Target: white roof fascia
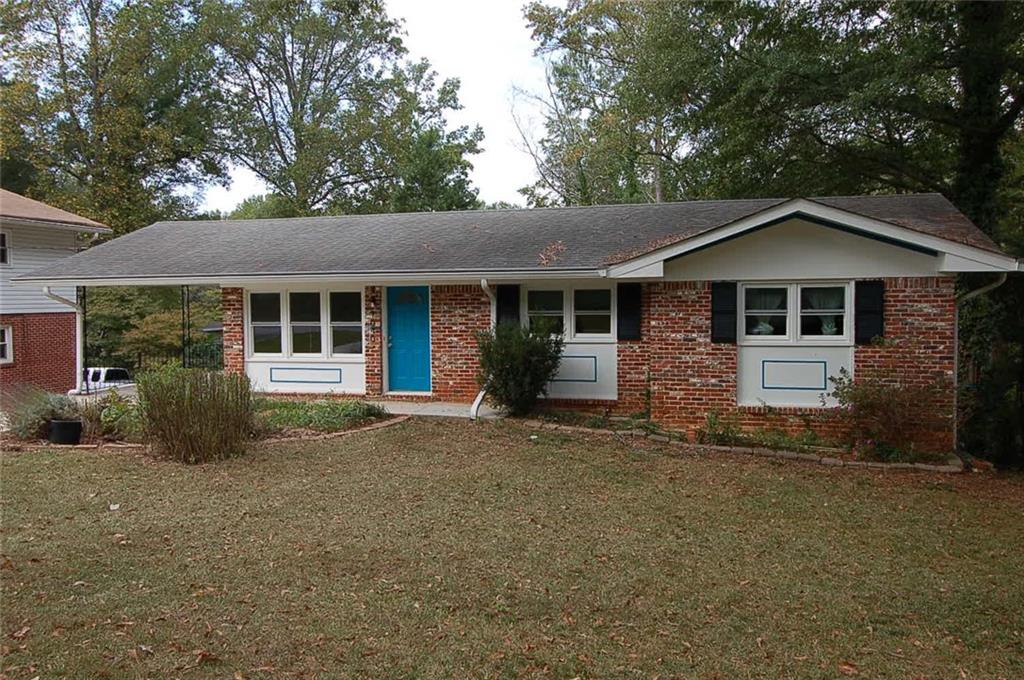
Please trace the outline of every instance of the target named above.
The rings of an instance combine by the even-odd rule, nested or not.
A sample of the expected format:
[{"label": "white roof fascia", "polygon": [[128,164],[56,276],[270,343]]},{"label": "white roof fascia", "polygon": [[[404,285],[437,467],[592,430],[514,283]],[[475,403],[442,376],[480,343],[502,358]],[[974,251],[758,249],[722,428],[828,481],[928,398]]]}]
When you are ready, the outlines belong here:
[{"label": "white roof fascia", "polygon": [[803,215],[840,224],[851,229],[887,239],[903,242],[940,253],[954,255],[977,263],[985,268],[963,271],[1018,271],[1019,264],[1016,259],[1002,254],[951,241],[804,199],[794,199],[688,239],[609,267],[608,277],[618,278],[631,272],[659,261],[664,261],[713,244],[769,223],[790,217],[797,218]]},{"label": "white roof fascia", "polygon": [[71,231],[83,233],[108,234],[113,233],[113,230],[104,226],[90,226],[81,224],[58,222],[43,220],[35,220],[10,216],[2,216],[0,219],[0,226],[46,228],[63,231]]}]

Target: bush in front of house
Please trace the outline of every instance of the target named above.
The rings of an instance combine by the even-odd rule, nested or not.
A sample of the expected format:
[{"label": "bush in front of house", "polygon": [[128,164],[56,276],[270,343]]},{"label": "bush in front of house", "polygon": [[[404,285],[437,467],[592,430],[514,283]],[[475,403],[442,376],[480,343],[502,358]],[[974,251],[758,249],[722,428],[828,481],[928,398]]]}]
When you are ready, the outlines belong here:
[{"label": "bush in front of house", "polygon": [[254,398],[248,378],[240,375],[176,367],[166,367],[140,376],[137,382],[142,426],[146,437],[157,453],[178,461],[191,464],[222,460],[242,453],[253,432],[254,424]]},{"label": "bush in front of house", "polygon": [[482,332],[477,337],[480,356],[480,369],[479,382],[493,401],[513,415],[523,415],[533,411],[540,396],[546,394],[547,386],[557,372],[564,344],[561,334],[553,333],[543,326],[529,330],[517,324],[499,324],[495,330]]},{"label": "bush in front of house", "polygon": [[32,386],[13,386],[5,389],[0,402],[0,407],[6,415],[8,429],[17,437],[25,440],[47,438],[48,423],[53,420],[74,420],[80,417],[78,406],[74,400],[65,395],[53,394]]},{"label": "bush in front of house", "polygon": [[946,403],[949,392],[949,385],[940,379],[924,385],[903,379],[897,373],[885,381],[876,379],[854,379],[846,369],[842,369],[839,375],[829,378],[833,385],[832,395],[839,403],[836,414],[848,435],[850,443],[856,452],[866,458],[888,462],[908,462],[940,458],[947,451],[938,451],[928,444],[929,435],[950,428],[952,415],[951,409],[944,409],[941,405]]}]

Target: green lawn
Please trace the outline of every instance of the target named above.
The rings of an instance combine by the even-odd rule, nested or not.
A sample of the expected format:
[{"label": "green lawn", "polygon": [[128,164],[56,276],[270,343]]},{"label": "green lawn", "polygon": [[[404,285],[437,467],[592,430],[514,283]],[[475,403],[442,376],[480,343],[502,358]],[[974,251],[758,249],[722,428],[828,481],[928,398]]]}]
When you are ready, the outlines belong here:
[{"label": "green lawn", "polygon": [[43,451],[2,456],[2,661],[8,677],[316,677],[560,677],[714,678],[775,677],[1024,678],[1024,480],[986,475],[955,476],[846,470],[738,456],[693,454],[675,446],[538,432],[516,422],[416,421],[334,440],[260,446],[244,459],[192,468],[124,452]]}]

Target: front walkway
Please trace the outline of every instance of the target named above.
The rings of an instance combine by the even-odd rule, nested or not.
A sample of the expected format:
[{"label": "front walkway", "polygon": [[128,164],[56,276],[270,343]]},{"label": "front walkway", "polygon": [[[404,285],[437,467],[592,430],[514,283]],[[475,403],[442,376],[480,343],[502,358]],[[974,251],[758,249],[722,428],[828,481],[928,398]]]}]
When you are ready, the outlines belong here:
[{"label": "front walkway", "polygon": [[[390,413],[398,415],[409,415],[433,417],[447,417],[470,418],[470,405],[458,403],[425,401],[417,402],[411,401],[407,402],[399,401],[375,401],[371,400],[370,403],[383,407]],[[501,417],[501,412],[483,403],[479,409],[479,419],[495,419]]]}]

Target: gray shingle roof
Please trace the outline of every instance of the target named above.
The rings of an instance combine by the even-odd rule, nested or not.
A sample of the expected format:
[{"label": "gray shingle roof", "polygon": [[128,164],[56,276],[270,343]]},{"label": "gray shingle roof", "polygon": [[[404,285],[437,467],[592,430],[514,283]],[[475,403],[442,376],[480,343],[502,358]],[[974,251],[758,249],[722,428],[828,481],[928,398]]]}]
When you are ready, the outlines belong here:
[{"label": "gray shingle roof", "polygon": [[[395,214],[280,219],[161,222],[100,245],[29,275],[33,279],[75,279],[295,274],[432,272],[594,269],[669,242],[684,240],[784,202],[787,199],[755,199],[539,209]],[[941,195],[914,195],[818,198],[817,202],[943,238],[996,252],[998,247]]]}]

